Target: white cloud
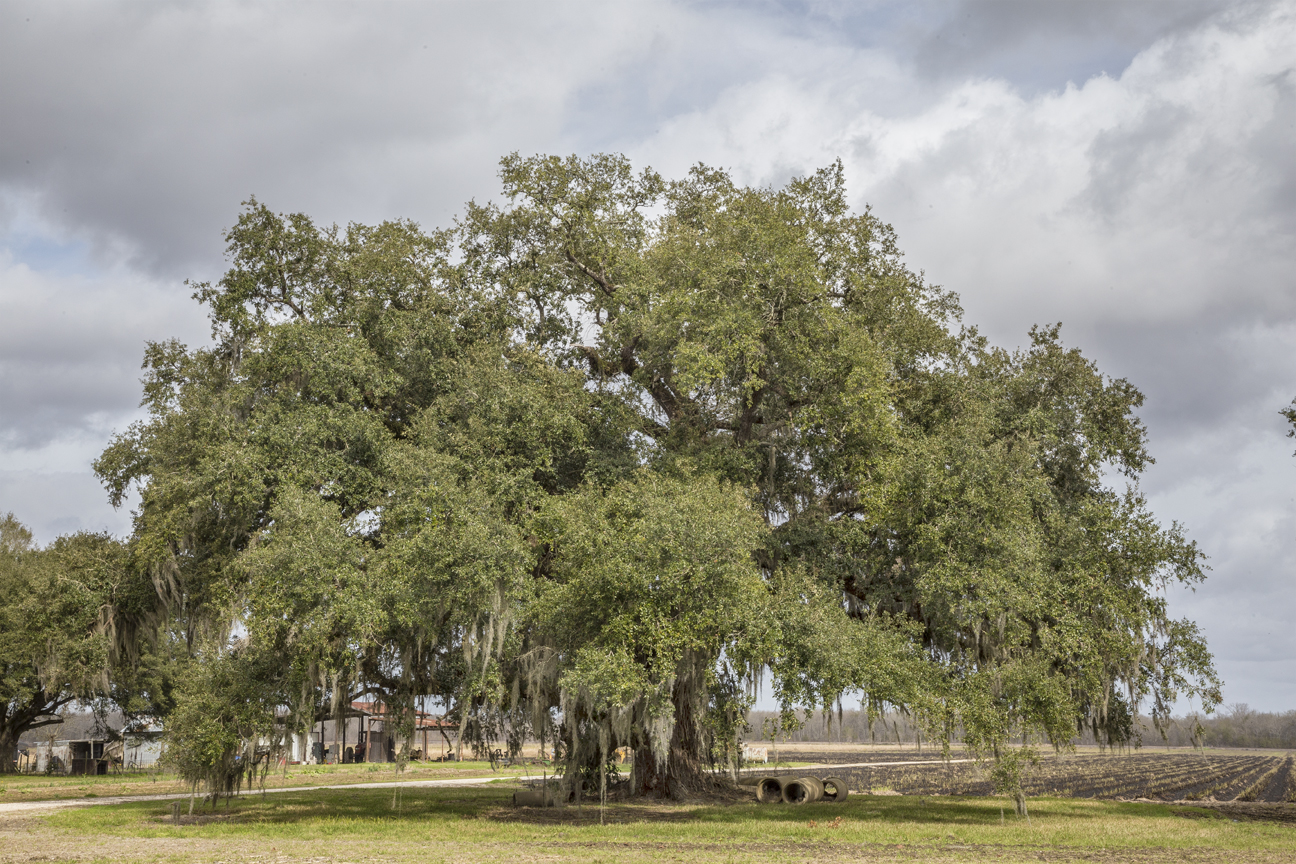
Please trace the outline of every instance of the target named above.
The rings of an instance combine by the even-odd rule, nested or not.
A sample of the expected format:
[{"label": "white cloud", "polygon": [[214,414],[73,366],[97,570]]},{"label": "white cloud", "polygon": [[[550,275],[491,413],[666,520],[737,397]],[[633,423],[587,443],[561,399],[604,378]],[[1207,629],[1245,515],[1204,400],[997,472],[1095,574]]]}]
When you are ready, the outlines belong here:
[{"label": "white cloud", "polygon": [[[1296,470],[1278,411],[1296,392],[1290,357],[1296,354],[1296,160],[1296,10],[1281,5],[1264,10],[1240,9],[1152,44],[1122,72],[1027,96],[1003,79],[968,78],[934,94],[878,52],[858,52],[826,76],[776,72],[725,91],[711,105],[674,118],[635,150],[640,159],[675,170],[697,159],[732,168],[747,181],[777,182],[842,157],[857,204],[871,203],[880,217],[895,224],[911,264],[962,296],[970,320],[1002,344],[1020,345],[1030,324],[1063,320],[1066,339],[1084,348],[1108,374],[1128,377],[1144,389],[1153,453],[1162,459],[1145,477],[1157,513],[1165,520],[1179,519],[1212,557],[1213,574],[1197,594],[1174,594],[1173,608],[1200,621],[1219,656],[1229,698],[1275,709],[1296,705],[1296,686],[1277,683],[1258,693],[1255,670],[1283,668],[1289,681],[1296,662],[1257,667],[1262,657],[1293,656],[1296,638],[1284,622],[1295,619],[1296,509],[1291,493]],[[913,95],[911,111],[895,110],[896,91]]]},{"label": "white cloud", "polygon": [[104,532],[121,537],[128,536],[131,530],[131,504],[114,511],[107,502],[106,493],[89,471],[33,471],[0,469],[0,515],[11,512],[32,530],[38,543],[45,544],[61,535],[79,531]]},{"label": "white cloud", "polygon": [[6,467],[12,467],[22,451],[50,448],[51,443],[89,436],[100,440],[109,428],[122,425],[134,414],[140,398],[140,366],[146,341],[176,337],[191,344],[205,341],[208,330],[202,313],[182,284],[159,282],[122,267],[108,268],[94,272],[36,270],[15,258],[10,250],[0,248],[0,373],[0,446]]},{"label": "white cloud", "polygon": [[[878,52],[860,52],[826,76],[776,73],[722,93],[711,106],[674,118],[635,150],[642,159],[676,171],[697,159],[732,167],[751,180],[769,182],[843,158],[857,198],[897,225],[911,261],[966,294],[970,307],[997,328],[1015,308],[1011,332],[1020,334],[1028,322],[1056,317],[1087,323],[1105,319],[1182,320],[1245,294],[1247,302],[1288,311],[1293,292],[1290,278],[1292,202],[1274,195],[1275,182],[1292,175],[1292,153],[1265,146],[1275,127],[1290,129],[1296,16],[1281,7],[1262,20],[1222,21],[1150,46],[1116,79],[1104,76],[1028,99],[1002,79],[967,80],[934,97]],[[909,113],[894,113],[896,90],[910,92],[916,107]],[[1241,254],[1260,246],[1264,255]]]},{"label": "white cloud", "polygon": [[855,198],[895,225],[912,266],[962,295],[969,319],[1002,344],[1020,344],[1030,323],[1063,320],[1066,339],[1145,390],[1155,465],[1144,482],[1159,515],[1182,520],[1213,557],[1214,574],[1200,592],[1175,604],[1200,619],[1233,682],[1227,698],[1261,707],[1292,707],[1292,663],[1259,664],[1255,636],[1296,617],[1290,582],[1296,559],[1291,447],[1277,412],[1296,392],[1291,362],[1296,337],[1296,12],[1290,4],[1237,4],[1210,18],[1214,4],[1127,4],[1096,16],[1086,4],[1032,4],[1010,14],[992,6],[853,4],[794,15],[779,7],[668,4],[60,5],[11,3],[0,7],[0,109],[9,122],[0,158],[0,455],[0,510],[39,507],[45,529],[108,520],[85,464],[136,412],[140,355],[145,338],[204,339],[207,328],[179,279],[219,273],[222,230],[252,192],[274,209],[306,211],[321,222],[408,217],[443,225],[466,199],[495,194],[494,165],[503,153],[621,150],[674,176],[699,160],[728,167],[744,182],[778,183],[842,157]]}]

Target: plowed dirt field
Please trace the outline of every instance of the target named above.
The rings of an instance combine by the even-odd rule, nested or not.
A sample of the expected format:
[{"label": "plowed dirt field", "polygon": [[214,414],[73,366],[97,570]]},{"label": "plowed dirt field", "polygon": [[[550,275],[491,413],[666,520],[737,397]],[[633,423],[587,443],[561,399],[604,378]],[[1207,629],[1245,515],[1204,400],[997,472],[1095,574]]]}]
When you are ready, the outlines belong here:
[{"label": "plowed dirt field", "polygon": [[[1218,754],[1139,752],[1127,755],[1095,754],[1048,756],[1026,778],[1027,795],[1111,799],[1135,799],[1280,803],[1296,801],[1296,769],[1292,754],[1243,752]],[[974,762],[904,764],[905,758],[895,752],[879,759],[878,753],[816,750],[797,751],[790,748],[779,751],[781,760],[842,764],[831,772],[845,780],[853,790],[912,795],[990,795],[993,791],[987,772]],[[797,775],[801,773],[825,774],[825,769],[792,769],[770,773]],[[892,761],[897,764],[854,768],[847,765],[862,762]],[[933,758],[910,755],[909,762]]]}]

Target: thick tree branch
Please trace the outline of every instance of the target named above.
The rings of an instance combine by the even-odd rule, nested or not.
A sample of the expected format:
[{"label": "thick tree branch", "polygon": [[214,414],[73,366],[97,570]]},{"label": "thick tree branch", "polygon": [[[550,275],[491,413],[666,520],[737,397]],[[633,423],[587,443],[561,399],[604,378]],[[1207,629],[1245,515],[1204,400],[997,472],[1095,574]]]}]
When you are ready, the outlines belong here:
[{"label": "thick tree branch", "polygon": [[622,372],[627,375],[631,375],[640,366],[634,356],[634,352],[638,345],[641,339],[641,335],[637,335],[623,346],[620,351],[620,357],[622,368]]},{"label": "thick tree branch", "polygon": [[762,387],[756,390],[746,402],[739,420],[736,436],[737,443],[745,443],[751,440],[753,432],[753,425],[761,422],[758,410],[765,393],[766,389]]},{"label": "thick tree branch", "polygon": [[597,377],[606,377],[606,368],[601,355],[596,347],[584,345],[575,345],[574,350],[582,356],[587,362],[591,375]]},{"label": "thick tree branch", "polygon": [[33,721],[26,724],[23,730],[25,732],[40,728],[47,726],[60,724],[63,722],[63,718],[59,716],[53,716],[42,720]]},{"label": "thick tree branch", "polygon": [[673,424],[682,414],[681,399],[674,393],[665,380],[659,377],[653,377],[649,383],[647,388],[657,404],[666,415],[669,422]]},{"label": "thick tree branch", "polygon": [[564,254],[568,261],[593,281],[610,297],[614,296],[619,286],[613,284],[607,279],[606,275],[595,271],[583,263],[578,260],[570,250],[565,250]]},{"label": "thick tree branch", "polygon": [[284,272],[282,261],[280,261],[277,270],[280,294],[280,302],[289,307],[296,315],[300,319],[305,319],[305,314],[295,301],[291,299],[287,278]]},{"label": "thick tree branch", "polygon": [[575,345],[574,350],[580,354],[588,363],[591,374],[601,377],[609,377],[619,372],[628,376],[632,374],[640,367],[633,353],[639,342],[641,337],[636,336],[619,350],[620,369],[616,369],[611,363],[605,360],[597,347],[585,345]]}]

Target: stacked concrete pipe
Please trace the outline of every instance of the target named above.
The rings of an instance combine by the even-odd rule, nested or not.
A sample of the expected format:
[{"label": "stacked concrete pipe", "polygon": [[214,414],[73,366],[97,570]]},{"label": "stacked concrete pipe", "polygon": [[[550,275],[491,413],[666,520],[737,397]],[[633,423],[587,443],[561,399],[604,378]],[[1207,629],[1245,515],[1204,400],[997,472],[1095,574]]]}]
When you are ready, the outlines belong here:
[{"label": "stacked concrete pipe", "polygon": [[849,793],[848,787],[845,781],[837,777],[818,778],[810,776],[792,778],[788,777],[767,776],[759,779],[756,786],[756,796],[759,803],[784,803],[796,805],[811,803],[820,801],[837,803],[845,801]]}]

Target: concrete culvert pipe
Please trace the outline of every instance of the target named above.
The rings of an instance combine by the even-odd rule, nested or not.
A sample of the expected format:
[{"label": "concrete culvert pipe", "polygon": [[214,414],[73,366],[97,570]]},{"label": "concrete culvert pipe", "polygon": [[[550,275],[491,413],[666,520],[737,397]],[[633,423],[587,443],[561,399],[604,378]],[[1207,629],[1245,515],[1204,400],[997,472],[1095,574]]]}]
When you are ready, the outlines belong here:
[{"label": "concrete culvert pipe", "polygon": [[824,800],[831,802],[844,802],[849,794],[848,786],[845,781],[837,777],[828,777],[822,779],[822,785],[824,789]]},{"label": "concrete culvert pipe", "polygon": [[814,777],[803,777],[799,779],[801,783],[805,784],[810,791],[811,796],[810,801],[815,802],[824,800],[825,796],[825,790],[822,781]]},{"label": "concrete culvert pipe", "polygon": [[759,803],[777,803],[783,800],[783,783],[778,777],[765,777],[758,780],[756,787],[756,796]]},{"label": "concrete culvert pipe", "polygon": [[516,791],[513,795],[513,805],[521,807],[554,807],[554,793],[538,789],[525,789]]},{"label": "concrete culvert pipe", "polygon": [[782,799],[785,803],[792,804],[806,804],[810,799],[811,789],[802,783],[803,782],[799,779],[785,781],[782,785]]}]

